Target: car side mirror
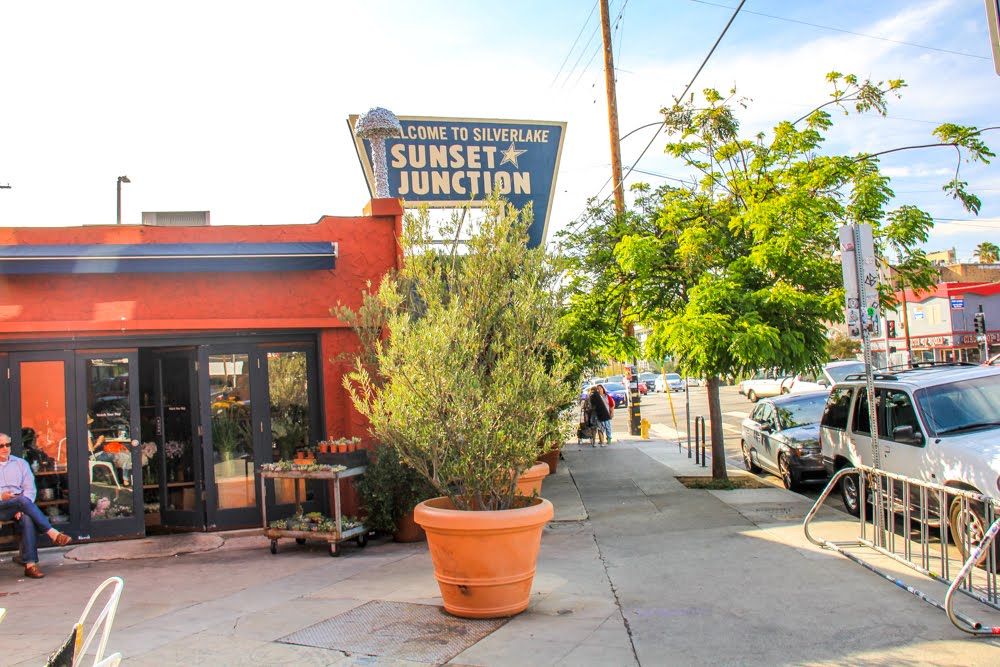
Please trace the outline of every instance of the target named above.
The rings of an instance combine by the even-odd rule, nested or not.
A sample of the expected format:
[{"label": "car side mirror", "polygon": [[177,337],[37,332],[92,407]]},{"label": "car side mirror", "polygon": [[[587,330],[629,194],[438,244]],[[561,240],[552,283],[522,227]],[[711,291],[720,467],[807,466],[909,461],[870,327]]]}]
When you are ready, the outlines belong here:
[{"label": "car side mirror", "polygon": [[760,423],[760,430],[763,432],[770,432],[773,430],[773,426],[774,425],[769,422],[764,422]]},{"label": "car side mirror", "polygon": [[818,384],[823,387],[829,387],[829,383],[825,378],[823,379],[818,380],[817,384]]},{"label": "car side mirror", "polygon": [[916,445],[923,445],[923,437],[920,432],[916,431],[912,425],[902,425],[894,428],[892,432],[892,440],[900,443]]}]

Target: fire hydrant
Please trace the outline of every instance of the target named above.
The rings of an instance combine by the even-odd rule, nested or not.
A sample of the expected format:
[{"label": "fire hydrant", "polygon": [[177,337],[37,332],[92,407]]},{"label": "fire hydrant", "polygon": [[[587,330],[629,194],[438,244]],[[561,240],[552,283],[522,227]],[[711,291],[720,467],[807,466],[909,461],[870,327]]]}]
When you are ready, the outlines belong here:
[{"label": "fire hydrant", "polygon": [[646,418],[642,418],[640,422],[640,433],[642,439],[649,439],[649,432],[650,424]]}]

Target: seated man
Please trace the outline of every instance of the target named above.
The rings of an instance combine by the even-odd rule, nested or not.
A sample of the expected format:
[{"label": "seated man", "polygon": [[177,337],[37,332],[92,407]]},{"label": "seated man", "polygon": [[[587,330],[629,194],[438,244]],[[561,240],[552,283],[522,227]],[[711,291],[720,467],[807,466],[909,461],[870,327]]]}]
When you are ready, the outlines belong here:
[{"label": "seated man", "polygon": [[6,434],[0,432],[0,520],[18,520],[21,537],[21,557],[25,566],[24,575],[30,578],[41,578],[45,576],[38,567],[37,538],[36,533],[45,533],[58,546],[63,546],[71,542],[71,538],[53,528],[47,518],[35,504],[36,489],[33,475],[29,465],[24,459],[11,455],[11,438]]}]

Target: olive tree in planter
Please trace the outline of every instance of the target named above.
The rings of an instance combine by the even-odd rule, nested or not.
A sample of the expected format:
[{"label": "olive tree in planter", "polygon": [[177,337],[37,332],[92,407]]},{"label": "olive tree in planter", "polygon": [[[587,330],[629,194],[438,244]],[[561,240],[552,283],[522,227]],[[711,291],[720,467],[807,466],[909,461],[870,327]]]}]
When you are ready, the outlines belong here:
[{"label": "olive tree in planter", "polygon": [[[464,617],[510,616],[526,608],[543,525],[552,517],[552,504],[540,498],[526,499],[517,495],[516,478],[535,463],[540,444],[550,440],[554,427],[568,434],[569,425],[559,418],[574,401],[576,388],[565,379],[569,376],[566,354],[558,344],[561,301],[557,260],[541,249],[527,249],[528,208],[523,214],[496,196],[487,202],[482,221],[474,224],[464,251],[434,244],[428,211],[406,216],[403,228],[404,266],[397,279],[383,281],[377,296],[388,313],[387,337],[376,346],[377,378],[360,362],[344,380],[356,408],[369,419],[372,437],[397,449],[401,460],[424,476],[442,496],[417,505],[415,520],[425,528],[446,610]],[[489,546],[486,540],[499,530],[507,535],[520,522],[528,526],[524,542]],[[468,552],[461,544],[438,548],[447,535],[456,532],[452,520],[472,532]],[[448,238],[457,238],[461,218],[456,215],[438,232]],[[496,580],[510,581],[511,591],[502,591]],[[445,563],[445,551],[455,555],[455,562]],[[463,572],[466,566],[480,571]]]}]

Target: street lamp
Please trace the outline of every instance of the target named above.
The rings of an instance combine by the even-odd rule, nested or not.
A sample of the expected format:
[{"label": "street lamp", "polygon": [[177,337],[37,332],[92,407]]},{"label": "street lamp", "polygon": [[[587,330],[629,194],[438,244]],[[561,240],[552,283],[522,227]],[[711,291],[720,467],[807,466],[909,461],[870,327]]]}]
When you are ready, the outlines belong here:
[{"label": "street lamp", "polygon": [[125,175],[117,177],[117,224],[121,225],[121,195],[122,183],[131,183],[130,179]]}]

